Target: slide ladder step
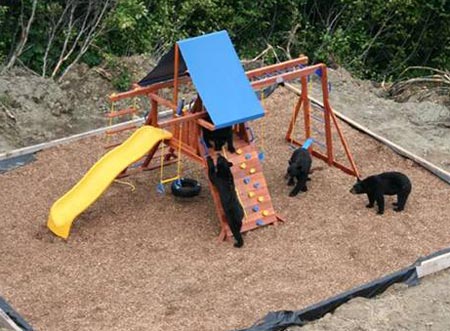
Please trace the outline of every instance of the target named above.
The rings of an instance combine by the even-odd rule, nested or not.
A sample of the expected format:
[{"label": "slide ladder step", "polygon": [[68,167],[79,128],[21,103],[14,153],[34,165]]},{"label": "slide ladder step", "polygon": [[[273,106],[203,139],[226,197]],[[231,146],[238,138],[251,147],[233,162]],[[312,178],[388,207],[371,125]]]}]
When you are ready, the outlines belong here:
[{"label": "slide ladder step", "polygon": [[137,109],[134,107],[131,107],[127,108],[117,111],[110,112],[104,115],[108,118],[113,118],[123,116],[129,114],[133,114],[137,113]]},{"label": "slide ladder step", "polygon": [[137,128],[137,125],[133,124],[132,124],[125,126],[114,129],[108,130],[105,132],[108,136],[109,135],[117,134],[117,133],[129,130],[132,130]]}]

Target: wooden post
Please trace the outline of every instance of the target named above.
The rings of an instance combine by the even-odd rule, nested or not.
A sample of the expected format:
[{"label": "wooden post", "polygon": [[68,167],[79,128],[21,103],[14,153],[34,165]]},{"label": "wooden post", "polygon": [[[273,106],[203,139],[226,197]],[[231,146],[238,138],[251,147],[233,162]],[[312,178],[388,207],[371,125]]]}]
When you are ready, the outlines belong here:
[{"label": "wooden post", "polygon": [[149,98],[151,105],[150,113],[147,118],[145,125],[151,125],[157,127],[158,127],[158,103],[154,100],[150,98]]},{"label": "wooden post", "polygon": [[340,139],[345,151],[346,155],[357,178],[360,178],[360,175],[355,163],[355,162],[351,153],[347,142],[342,132],[337,119],[336,116],[331,108],[330,109],[330,113],[332,117],[335,126],[339,135]]},{"label": "wooden post", "polygon": [[174,57],[174,85],[173,98],[173,102],[177,107],[178,105],[178,81],[179,61],[179,49],[177,44],[175,42]]},{"label": "wooden post", "polygon": [[293,114],[288,130],[286,134],[286,140],[289,141],[295,138],[296,137],[292,137],[292,135],[295,125],[298,115],[300,109],[303,101],[302,96],[300,96],[294,109]]},{"label": "wooden post", "polygon": [[327,154],[327,160],[329,165],[332,165],[334,160],[333,147],[332,135],[331,128],[331,108],[329,104],[329,97],[328,88],[327,73],[326,66],[322,65],[320,69],[322,71],[321,80],[324,107],[325,132],[326,136]]},{"label": "wooden post", "polygon": [[301,78],[302,86],[302,90],[301,95],[303,107],[304,115],[304,122],[305,130],[304,134],[305,138],[305,141],[309,138],[311,137],[311,133],[310,114],[310,104],[308,94],[308,86],[307,77],[303,77]]},{"label": "wooden post", "polygon": [[160,144],[160,142],[156,143],[158,144],[155,144],[148,154],[146,158],[141,166],[141,169],[147,168],[153,157],[156,152],[157,151]]}]

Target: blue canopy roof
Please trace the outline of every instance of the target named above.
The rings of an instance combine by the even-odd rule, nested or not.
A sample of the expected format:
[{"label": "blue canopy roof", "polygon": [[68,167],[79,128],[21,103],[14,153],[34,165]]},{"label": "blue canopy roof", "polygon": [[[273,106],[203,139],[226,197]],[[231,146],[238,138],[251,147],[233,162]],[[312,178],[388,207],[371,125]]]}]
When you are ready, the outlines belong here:
[{"label": "blue canopy roof", "polygon": [[220,128],[262,117],[264,112],[249,82],[228,34],[225,30],[184,40],[177,42],[193,82],[216,128]]}]

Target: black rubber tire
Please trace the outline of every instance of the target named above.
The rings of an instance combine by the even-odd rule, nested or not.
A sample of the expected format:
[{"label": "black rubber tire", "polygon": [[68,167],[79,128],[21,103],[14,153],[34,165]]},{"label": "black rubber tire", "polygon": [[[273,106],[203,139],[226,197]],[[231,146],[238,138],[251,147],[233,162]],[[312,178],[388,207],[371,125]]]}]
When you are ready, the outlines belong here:
[{"label": "black rubber tire", "polygon": [[178,186],[178,181],[176,181],[172,182],[171,186],[171,190],[173,195],[179,197],[193,197],[199,195],[201,191],[201,186],[199,182],[193,179],[187,178],[181,178],[179,182],[181,182],[181,187],[179,184]]}]

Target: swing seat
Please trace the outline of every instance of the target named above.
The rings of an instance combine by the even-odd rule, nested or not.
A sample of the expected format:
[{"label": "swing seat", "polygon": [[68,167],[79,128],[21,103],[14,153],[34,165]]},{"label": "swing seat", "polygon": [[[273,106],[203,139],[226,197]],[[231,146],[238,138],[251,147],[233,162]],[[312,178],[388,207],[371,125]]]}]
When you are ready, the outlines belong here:
[{"label": "swing seat", "polygon": [[187,178],[180,178],[180,179],[173,182],[172,182],[171,186],[171,190],[173,195],[179,197],[193,197],[199,195],[201,191],[201,186],[199,182],[193,179]]}]

